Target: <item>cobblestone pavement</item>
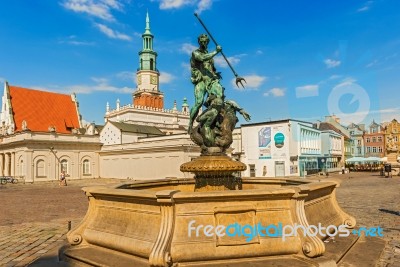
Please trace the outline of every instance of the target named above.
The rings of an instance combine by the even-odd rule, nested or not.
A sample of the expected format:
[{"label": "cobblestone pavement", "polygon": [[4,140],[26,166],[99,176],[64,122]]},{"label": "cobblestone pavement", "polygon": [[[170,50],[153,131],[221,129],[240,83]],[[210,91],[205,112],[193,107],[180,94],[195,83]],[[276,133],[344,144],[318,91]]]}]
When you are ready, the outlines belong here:
[{"label": "cobblestone pavement", "polygon": [[[68,228],[68,221],[72,221],[72,225],[77,224],[84,216],[88,206],[87,199],[80,187],[106,184],[108,185],[121,183],[125,181],[106,179],[83,180],[69,181],[68,187],[59,187],[57,181],[31,184],[21,184],[0,186],[0,246],[0,266],[26,266],[49,253],[56,254],[56,249],[62,245],[65,241]],[[342,183],[337,192],[337,199],[342,208],[357,219],[357,227],[374,227],[379,226],[384,229],[384,239],[388,242],[377,266],[382,267],[400,267],[400,177],[383,178],[373,173],[352,173],[344,175],[336,175],[332,177],[341,179]]]},{"label": "cobblestone pavement", "polygon": [[65,241],[68,228],[68,221],[71,221],[72,226],[78,223],[86,213],[88,206],[87,198],[81,188],[85,186],[98,185],[108,185],[121,183],[121,180],[107,179],[91,179],[89,180],[74,180],[68,181],[68,186],[59,186],[57,181],[31,184],[9,184],[0,186],[0,266],[26,266],[55,248],[60,247]]},{"label": "cobblestone pavement", "polygon": [[26,266],[52,249],[61,245],[64,241],[67,231],[67,227],[63,226],[59,223],[26,223],[10,226],[12,227],[0,227],[0,266]]},{"label": "cobblestone pavement", "polygon": [[337,192],[337,198],[340,206],[349,214],[354,216],[357,221],[356,227],[375,227],[380,226],[383,230],[384,239],[388,242],[377,266],[382,267],[400,267],[400,176],[393,176],[393,178],[385,178],[373,173],[351,173],[341,176],[342,182]]}]

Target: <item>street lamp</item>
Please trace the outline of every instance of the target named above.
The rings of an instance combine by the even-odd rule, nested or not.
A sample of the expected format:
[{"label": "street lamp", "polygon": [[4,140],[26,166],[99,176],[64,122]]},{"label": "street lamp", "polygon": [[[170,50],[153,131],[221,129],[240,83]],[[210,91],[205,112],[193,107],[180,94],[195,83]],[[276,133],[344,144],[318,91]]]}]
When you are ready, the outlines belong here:
[{"label": "street lamp", "polygon": [[58,164],[59,160],[57,156],[55,150],[54,152],[54,147],[49,147],[50,151],[52,152],[55,157],[55,179],[58,180]]}]

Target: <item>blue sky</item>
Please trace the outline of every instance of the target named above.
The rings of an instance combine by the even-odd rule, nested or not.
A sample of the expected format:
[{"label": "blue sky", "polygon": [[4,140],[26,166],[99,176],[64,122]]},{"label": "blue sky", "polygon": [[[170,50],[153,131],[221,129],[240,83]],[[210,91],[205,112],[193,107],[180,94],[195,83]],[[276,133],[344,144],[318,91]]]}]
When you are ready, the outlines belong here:
[{"label": "blue sky", "polygon": [[[80,110],[85,121],[102,123],[107,100],[113,109],[118,97],[123,105],[132,103],[131,94],[135,88],[135,73],[138,66],[138,53],[142,47],[141,35],[144,31],[146,11],[150,14],[151,30],[155,37],[154,48],[158,53],[158,68],[161,73],[161,90],[165,95],[165,108],[172,108],[174,99],[180,105],[185,96],[191,106],[194,100],[193,87],[190,81],[189,66],[190,53],[197,45],[197,36],[204,31],[192,13],[197,12],[221,46],[238,74],[247,80],[246,89],[239,90],[233,83],[234,76],[221,57],[216,58],[217,69],[222,72],[223,84],[227,98],[235,100],[252,115],[252,122],[289,118],[313,121],[322,120],[325,115],[335,114],[341,117],[343,123],[370,123],[372,119],[385,121],[400,117],[399,99],[400,74],[400,2],[395,0],[357,1],[297,1],[179,0],[5,0],[0,2],[0,81],[6,80],[12,85],[66,93],[76,92],[80,103]],[[216,49],[211,42],[208,50]]]}]

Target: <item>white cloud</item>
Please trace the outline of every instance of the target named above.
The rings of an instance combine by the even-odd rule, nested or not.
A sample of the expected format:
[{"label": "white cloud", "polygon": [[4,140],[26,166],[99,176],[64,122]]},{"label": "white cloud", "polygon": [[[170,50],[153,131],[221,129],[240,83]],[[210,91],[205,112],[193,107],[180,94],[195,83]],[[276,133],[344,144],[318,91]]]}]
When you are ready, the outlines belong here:
[{"label": "white cloud", "polygon": [[103,3],[117,10],[122,11],[123,6],[122,5],[118,0],[102,0]]},{"label": "white cloud", "polygon": [[258,55],[262,55],[263,53],[263,51],[261,50],[257,50],[256,53]]},{"label": "white cloud", "polygon": [[324,62],[328,69],[329,68],[333,68],[337,67],[342,63],[338,60],[328,59],[325,59]]},{"label": "white cloud", "polygon": [[342,77],[341,75],[331,75],[329,78],[329,80],[334,80],[338,79]]},{"label": "white cloud", "polygon": [[162,84],[169,83],[176,78],[173,75],[166,72],[160,72],[159,83]]},{"label": "white cloud", "polygon": [[361,8],[357,9],[357,12],[364,12],[369,10],[370,9],[373,2],[374,1],[367,1]]},{"label": "white cloud", "polygon": [[[225,59],[221,56],[215,56],[214,58],[214,62],[216,66],[223,68],[227,68],[228,66],[228,65]],[[227,59],[230,63],[233,66],[239,63],[240,62],[240,58],[237,56],[233,56],[231,57],[227,57]]]},{"label": "white cloud", "polygon": [[195,12],[199,13],[199,15],[202,11],[210,9],[212,5],[212,0],[200,0],[197,5],[197,8]]},{"label": "white cloud", "polygon": [[131,37],[125,34],[115,31],[103,24],[96,23],[95,25],[97,26],[99,30],[107,36],[113,39],[127,40],[128,41],[132,39]]},{"label": "white cloud", "polygon": [[196,11],[194,12],[200,13],[205,10],[207,10],[211,8],[213,0],[160,0],[160,3],[159,8],[162,9],[178,9],[188,5],[194,6],[195,5],[196,7]]},{"label": "white cloud", "polygon": [[135,72],[127,71],[122,71],[120,72],[115,75],[118,79],[126,81],[133,81],[135,84],[136,78],[136,74]]},{"label": "white cloud", "polygon": [[355,78],[351,77],[347,77],[342,80],[341,81],[337,86],[341,86],[348,85],[355,83],[357,80]]},{"label": "white cloud", "polygon": [[346,125],[356,121],[360,123],[365,121],[366,118],[372,121],[372,117],[376,117],[380,118],[378,119],[375,118],[375,121],[380,122],[388,122],[393,120],[394,119],[400,120],[400,108],[386,108],[388,109],[374,110],[362,111],[351,113],[351,116],[343,116],[339,119],[341,119],[341,123]]},{"label": "white cloud", "polygon": [[310,97],[318,96],[319,94],[319,85],[307,85],[303,86],[300,86],[295,88],[296,92],[296,96],[297,98]]},{"label": "white cloud", "polygon": [[393,120],[394,119],[400,121],[400,108],[389,108],[391,109],[386,109],[380,110],[378,111],[380,116],[381,122],[388,122]]},{"label": "white cloud", "polygon": [[189,72],[190,73],[191,72],[191,68],[190,64],[183,62],[182,61],[181,65],[185,71]]},{"label": "white cloud", "polygon": [[134,90],[134,88],[124,87],[117,87],[110,85],[108,79],[104,78],[99,78],[94,77],[90,78],[97,84],[93,85],[74,85],[66,87],[66,89],[70,92],[80,93],[85,94],[89,94],[96,91],[103,91],[121,93],[132,93]]},{"label": "white cloud", "polygon": [[363,7],[358,9],[357,12],[363,12],[369,10],[369,6],[365,6]]},{"label": "white cloud", "polygon": [[99,91],[108,92],[125,93],[130,94],[136,89],[127,87],[119,87],[113,86],[109,84],[109,80],[106,78],[92,77],[91,79],[95,84],[92,85],[82,84],[66,86],[51,85],[49,86],[28,86],[27,88],[37,89],[40,90],[52,92],[57,91],[63,93],[73,93],[88,94]]},{"label": "white cloud", "polygon": [[285,88],[273,88],[269,90],[263,94],[263,95],[267,97],[271,96],[276,97],[281,97],[285,96]]},{"label": "white cloud", "polygon": [[97,83],[100,84],[106,84],[108,83],[108,79],[106,78],[99,77],[101,78],[95,77],[91,77],[91,81],[92,80]]},{"label": "white cloud", "polygon": [[[244,81],[242,81],[243,85],[247,88],[254,89],[256,89],[264,83],[264,82],[269,78],[265,76],[253,75],[250,75],[241,77],[245,79],[245,83]],[[234,88],[241,90],[243,90],[243,89],[239,83],[239,86],[241,87],[237,87],[236,84],[236,78],[232,78],[231,82]]]},{"label": "white cloud", "polygon": [[183,7],[183,6],[193,4],[194,1],[188,0],[161,0],[160,3],[160,9],[171,9]]},{"label": "white cloud", "polygon": [[95,45],[95,42],[79,41],[75,35],[72,35],[59,41],[58,43],[61,44],[68,44],[78,46],[91,46]]},{"label": "white cloud", "polygon": [[375,60],[371,62],[366,65],[367,68],[369,68],[377,64],[378,62],[378,60]]},{"label": "white cloud", "polygon": [[184,54],[191,55],[193,51],[197,49],[197,47],[189,43],[185,43],[181,45],[180,51],[184,53]]},{"label": "white cloud", "polygon": [[92,46],[96,44],[94,42],[78,41],[68,41],[67,43],[72,45],[81,46]]},{"label": "white cloud", "polygon": [[92,0],[65,0],[61,5],[65,8],[74,12],[79,13],[85,13],[92,16],[108,21],[115,21],[115,19],[111,12],[112,8],[121,12],[123,7],[119,1],[115,0],[102,0],[98,1]]}]

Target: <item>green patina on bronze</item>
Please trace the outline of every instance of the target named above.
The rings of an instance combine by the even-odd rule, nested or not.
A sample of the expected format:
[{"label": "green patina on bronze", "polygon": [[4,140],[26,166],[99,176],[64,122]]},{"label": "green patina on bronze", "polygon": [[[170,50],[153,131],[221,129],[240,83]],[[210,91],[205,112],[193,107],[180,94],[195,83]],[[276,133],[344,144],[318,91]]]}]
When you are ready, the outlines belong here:
[{"label": "green patina on bronze", "polygon": [[[201,147],[201,156],[189,162],[183,163],[179,169],[183,172],[189,172],[194,173],[196,182],[195,191],[232,190],[240,190],[240,178],[237,178],[235,173],[246,170],[246,165],[238,161],[233,160],[226,155],[226,151],[233,142],[232,133],[238,120],[236,115],[238,111],[243,116],[246,121],[250,121],[250,115],[234,101],[225,99],[224,87],[220,84],[221,75],[215,67],[213,58],[218,54],[222,55],[235,75],[237,85],[241,84],[244,79],[238,76],[223,53],[221,46],[218,45],[197,14],[195,14],[208,34],[203,34],[199,35],[198,40],[199,48],[193,51],[190,61],[191,67],[191,80],[194,85],[195,102],[190,111],[190,118],[188,131],[194,143]],[[214,51],[208,53],[208,45],[211,38],[217,47]],[[200,110],[203,105],[205,109],[200,114]],[[193,127],[195,121],[197,125]]]},{"label": "green patina on bronze", "polygon": [[[202,148],[202,155],[225,153],[232,143],[232,132],[238,120],[236,116],[236,112],[240,113],[246,121],[250,121],[250,115],[234,101],[225,99],[224,88],[220,82],[222,78],[220,74],[215,67],[213,58],[218,54],[222,54],[236,77],[237,85],[245,80],[238,76],[223,53],[221,47],[215,41],[199,17],[195,14],[216,45],[216,49],[212,52],[208,52],[208,45],[210,40],[208,34],[201,34],[198,38],[199,48],[193,51],[190,61],[191,67],[191,80],[194,85],[195,102],[190,111],[190,118],[188,132],[194,142]],[[199,115],[200,109],[203,105],[206,109]],[[194,121],[198,122],[197,126],[193,128]]]}]

